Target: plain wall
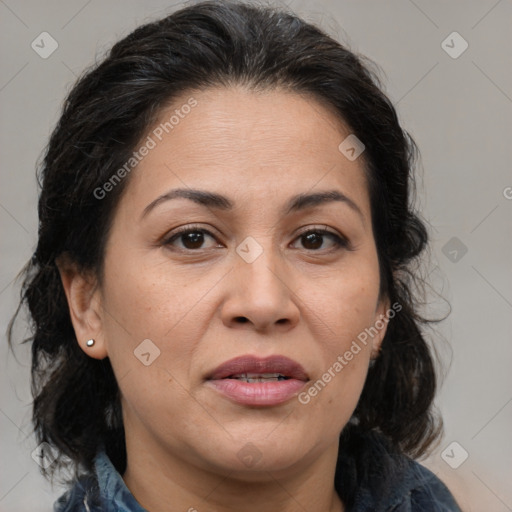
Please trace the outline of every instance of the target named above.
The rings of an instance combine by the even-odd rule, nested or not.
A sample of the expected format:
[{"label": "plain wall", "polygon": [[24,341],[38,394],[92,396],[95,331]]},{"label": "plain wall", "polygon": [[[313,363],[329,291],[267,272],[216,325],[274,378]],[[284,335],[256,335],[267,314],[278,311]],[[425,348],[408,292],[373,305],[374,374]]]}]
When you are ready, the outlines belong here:
[{"label": "plain wall", "polygon": [[[445,423],[445,438],[424,463],[447,483],[466,511],[506,512],[512,510],[512,374],[510,370],[512,355],[512,176],[511,167],[512,73],[512,4],[509,0],[435,1],[328,0],[309,2],[296,0],[287,5],[381,66],[387,93],[396,105],[403,127],[410,132],[420,148],[422,159],[418,177],[418,205],[431,226],[432,258],[428,264],[433,288],[452,305],[452,314],[436,328],[445,341],[435,342],[449,369],[437,401]],[[0,127],[1,167],[0,209],[1,243],[0,296],[2,333],[15,310],[19,290],[14,278],[35,249],[37,237],[37,192],[35,165],[57,120],[64,97],[78,75],[116,41],[138,25],[169,13],[179,4],[156,0],[60,1],[8,0],[0,2],[1,71],[0,86],[1,123]],[[30,426],[29,345],[17,348],[18,362],[7,349],[6,337],[2,334],[0,381],[0,511],[49,511],[61,488],[50,489],[30,455],[36,444]],[[44,60],[30,46],[40,33],[47,32],[59,43],[56,51]],[[446,312],[446,304],[432,292],[431,314]],[[452,54],[461,50],[463,40],[450,35],[456,30],[469,45],[456,59],[441,47],[448,45]],[[456,469],[452,469],[463,459],[464,449],[469,457]]]}]

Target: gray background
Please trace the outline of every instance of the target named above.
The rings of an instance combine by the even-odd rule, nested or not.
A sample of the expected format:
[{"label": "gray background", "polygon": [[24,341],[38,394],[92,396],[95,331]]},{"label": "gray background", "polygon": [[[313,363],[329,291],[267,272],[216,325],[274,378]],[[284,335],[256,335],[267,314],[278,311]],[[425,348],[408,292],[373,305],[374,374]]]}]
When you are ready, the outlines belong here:
[{"label": "gray background", "polygon": [[[512,229],[511,119],[512,115],[512,0],[451,1],[401,0],[348,0],[307,2],[297,0],[286,3],[304,18],[317,23],[355,51],[368,56],[383,68],[386,91],[397,106],[401,122],[418,143],[422,156],[418,182],[418,205],[431,225],[432,254],[427,266],[432,286],[428,310],[432,315],[446,313],[447,307],[437,292],[452,305],[452,314],[436,328],[442,339],[435,343],[448,371],[437,401],[445,421],[445,437],[424,463],[448,484],[466,511],[512,511],[512,442],[512,378],[510,367],[512,352]],[[138,25],[169,13],[179,4],[155,0],[64,1],[0,0],[1,75],[0,82],[1,123],[0,128],[1,158],[0,218],[2,263],[0,273],[1,326],[3,333],[15,307],[18,291],[14,278],[35,248],[37,229],[35,164],[57,119],[64,97],[81,71],[103,55],[110,45]],[[49,511],[61,488],[52,488],[42,478],[30,454],[35,447],[30,425],[29,346],[17,348],[17,362],[8,349],[2,333],[0,383],[0,511]],[[49,58],[43,60],[30,45],[45,30],[58,42],[58,48]],[[455,30],[470,45],[460,56],[452,59],[441,44]],[[449,38],[445,44],[460,52],[462,40]],[[470,455],[461,465],[465,451]]]}]

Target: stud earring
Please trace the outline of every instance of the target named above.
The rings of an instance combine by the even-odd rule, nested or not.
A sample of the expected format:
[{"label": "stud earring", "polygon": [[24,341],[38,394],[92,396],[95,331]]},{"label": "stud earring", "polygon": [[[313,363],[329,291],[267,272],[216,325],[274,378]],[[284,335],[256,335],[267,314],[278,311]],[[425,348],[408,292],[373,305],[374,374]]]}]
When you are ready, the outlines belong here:
[{"label": "stud earring", "polygon": [[87,347],[92,347],[94,345],[95,341],[94,339],[89,339],[86,343]]}]

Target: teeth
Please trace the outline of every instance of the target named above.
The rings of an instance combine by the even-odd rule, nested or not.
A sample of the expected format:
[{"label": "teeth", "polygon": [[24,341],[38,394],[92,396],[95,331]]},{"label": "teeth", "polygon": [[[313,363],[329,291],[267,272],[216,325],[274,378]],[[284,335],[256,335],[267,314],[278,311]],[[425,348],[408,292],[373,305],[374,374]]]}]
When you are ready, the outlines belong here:
[{"label": "teeth", "polygon": [[240,374],[231,376],[231,378],[244,381],[249,383],[279,381],[285,380],[288,378],[278,373],[267,373],[263,374],[251,373]]}]

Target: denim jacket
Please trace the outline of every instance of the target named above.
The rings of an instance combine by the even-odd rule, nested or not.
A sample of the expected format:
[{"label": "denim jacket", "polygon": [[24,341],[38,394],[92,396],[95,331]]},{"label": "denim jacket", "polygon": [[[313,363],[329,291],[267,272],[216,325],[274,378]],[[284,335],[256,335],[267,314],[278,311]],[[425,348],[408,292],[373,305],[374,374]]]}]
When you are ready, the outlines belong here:
[{"label": "denim jacket", "polygon": [[[404,455],[393,453],[386,448],[386,443],[374,434],[364,445],[363,453],[356,457],[349,453],[339,456],[336,470],[335,485],[344,503],[347,512],[462,512],[447,487],[430,471],[415,461]],[[101,449],[96,456],[94,465],[95,473],[81,478],[54,503],[54,512],[147,512],[136,500],[127,487],[105,452]],[[343,497],[342,491],[351,486],[353,493]],[[360,445],[357,452],[361,452]]]}]

